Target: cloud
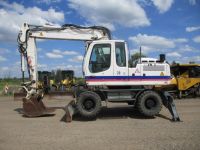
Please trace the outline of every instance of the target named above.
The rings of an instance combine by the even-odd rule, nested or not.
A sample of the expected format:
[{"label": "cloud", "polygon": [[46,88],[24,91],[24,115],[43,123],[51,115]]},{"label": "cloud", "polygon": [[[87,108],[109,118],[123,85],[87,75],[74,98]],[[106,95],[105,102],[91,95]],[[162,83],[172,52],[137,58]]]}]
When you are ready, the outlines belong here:
[{"label": "cloud", "polygon": [[81,55],[79,55],[71,59],[68,60],[71,62],[82,62],[83,60],[83,56]]},{"label": "cloud", "polygon": [[66,55],[74,55],[79,54],[75,51],[64,51],[63,54]]},{"label": "cloud", "polygon": [[184,56],[183,58],[182,56],[179,62],[182,63],[187,63],[191,62],[200,63],[200,56]]},{"label": "cloud", "polygon": [[177,43],[184,43],[188,42],[188,39],[184,38],[179,38],[172,40]]},{"label": "cloud", "polygon": [[2,56],[0,56],[0,62],[5,61],[8,59]]},{"label": "cloud", "polygon": [[200,30],[200,26],[194,26],[192,27],[186,27],[186,32],[191,32],[195,31]]},{"label": "cloud", "polygon": [[194,51],[192,52],[197,51],[195,49],[187,44],[186,45],[180,46],[179,51],[186,52],[191,52]]},{"label": "cloud", "polygon": [[57,49],[53,49],[55,50],[52,50],[52,52],[57,54],[64,55],[74,55],[79,54],[75,51],[73,51],[65,50],[65,51]]},{"label": "cloud", "polygon": [[196,5],[196,0],[189,0],[189,4],[192,5]]},{"label": "cloud", "polygon": [[41,4],[43,3],[48,5],[54,3],[58,3],[62,1],[60,0],[36,0],[36,3]]},{"label": "cloud", "polygon": [[[134,48],[131,52],[139,51],[139,47],[141,46],[142,48],[142,52],[146,54],[149,53],[156,52],[163,53],[167,53],[171,52],[175,50],[177,50],[177,52],[190,51],[195,51],[195,49],[187,44],[188,43],[188,39],[184,38],[172,38],[174,39],[163,37],[164,36],[152,35],[143,34],[139,33],[138,35],[129,37],[129,40],[133,42]],[[137,50],[136,48],[137,46]]]},{"label": "cloud", "polygon": [[49,52],[45,54],[47,55],[46,56],[49,58],[53,58],[54,59],[59,58],[63,58],[63,55],[58,54]]},{"label": "cloud", "polygon": [[152,0],[152,1],[155,6],[159,11],[159,13],[164,13],[168,11],[171,7],[174,1],[172,0]]},{"label": "cloud", "polygon": [[144,10],[138,3],[136,0],[125,0],[121,1],[117,0],[92,0],[94,1],[88,0],[69,0],[69,2],[68,6],[78,12],[82,17],[86,19],[89,24],[102,25],[103,25],[109,28],[113,29],[115,28],[114,24],[116,24],[127,27],[138,27],[149,26],[150,22]]},{"label": "cloud", "polygon": [[19,31],[20,27],[22,24],[22,23],[26,22],[30,24],[43,25],[47,23],[56,24],[63,23],[64,21],[64,14],[63,12],[59,12],[52,8],[50,8],[47,10],[42,10],[41,8],[35,7],[27,7],[27,8],[22,5],[15,2],[13,3],[9,3],[5,1],[1,1],[0,6],[2,6],[2,8],[0,8],[0,21],[1,19],[0,26],[0,41],[6,41],[15,42],[16,40],[17,34]]},{"label": "cloud", "polygon": [[[153,51],[153,48],[151,47],[145,46],[141,46],[142,52],[142,53],[147,54]],[[130,52],[131,55],[135,53],[140,52],[140,48],[138,44],[137,48],[131,49]]]},{"label": "cloud", "polygon": [[61,50],[55,49],[51,51],[54,53],[61,54],[62,53]]},{"label": "cloud", "polygon": [[37,65],[39,69],[42,69],[47,68],[47,64],[40,64],[40,63]]},{"label": "cloud", "polygon": [[9,64],[5,66],[0,67],[0,78],[16,77],[21,77],[21,63],[19,62],[14,62],[16,63]]},{"label": "cloud", "polygon": [[181,57],[182,55],[180,53],[176,52],[172,52],[165,54],[169,57]]},{"label": "cloud", "polygon": [[4,48],[0,48],[0,54],[3,54],[10,53],[10,51],[8,49]]},{"label": "cloud", "polygon": [[52,52],[50,52],[46,53],[46,56],[50,58],[63,58],[65,54],[66,55],[75,55],[79,54],[75,51],[71,51],[65,50],[65,51],[57,49],[53,49]]},{"label": "cloud", "polygon": [[152,50],[161,50],[170,48],[174,48],[175,46],[175,42],[173,40],[165,38],[165,37],[155,35],[139,34],[138,35],[130,37],[129,36],[129,40],[131,40],[134,44],[136,46],[142,46],[142,50],[146,51],[147,52],[151,51]]},{"label": "cloud", "polygon": [[197,43],[200,43],[200,36],[197,36],[193,38],[193,41]]},{"label": "cloud", "polygon": [[2,67],[1,70],[4,71],[8,71],[9,69],[9,67]]}]

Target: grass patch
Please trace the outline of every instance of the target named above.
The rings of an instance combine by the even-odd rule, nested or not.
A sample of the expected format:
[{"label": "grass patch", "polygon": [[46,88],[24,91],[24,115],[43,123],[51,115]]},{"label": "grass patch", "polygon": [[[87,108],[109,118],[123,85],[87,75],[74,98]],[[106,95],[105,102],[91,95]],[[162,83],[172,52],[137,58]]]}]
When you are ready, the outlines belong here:
[{"label": "grass patch", "polygon": [[14,79],[0,79],[0,93],[3,91],[6,84],[9,86],[7,87],[14,87],[12,86],[16,87],[14,86],[20,86],[21,82],[21,79],[17,79],[13,78]]}]

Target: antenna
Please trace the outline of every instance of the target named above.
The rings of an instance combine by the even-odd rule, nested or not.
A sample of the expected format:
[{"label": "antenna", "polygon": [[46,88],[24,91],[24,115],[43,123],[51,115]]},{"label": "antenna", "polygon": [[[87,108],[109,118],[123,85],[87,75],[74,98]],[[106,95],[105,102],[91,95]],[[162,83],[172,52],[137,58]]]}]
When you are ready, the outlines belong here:
[{"label": "antenna", "polygon": [[140,53],[139,51],[140,55],[140,64],[141,62],[142,50],[141,45],[140,47]]}]

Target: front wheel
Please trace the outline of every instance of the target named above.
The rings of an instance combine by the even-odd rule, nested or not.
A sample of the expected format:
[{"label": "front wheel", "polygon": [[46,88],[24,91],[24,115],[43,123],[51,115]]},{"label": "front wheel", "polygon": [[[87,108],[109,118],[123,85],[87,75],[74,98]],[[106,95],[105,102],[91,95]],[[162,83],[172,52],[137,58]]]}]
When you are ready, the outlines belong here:
[{"label": "front wheel", "polygon": [[88,91],[81,93],[79,97],[78,98],[77,103],[77,107],[78,111],[80,114],[82,116],[89,119],[93,119],[96,118],[97,114],[100,112],[101,108],[101,99],[99,95],[94,92]]},{"label": "front wheel", "polygon": [[162,100],[160,96],[157,92],[151,91],[146,91],[142,93],[138,98],[137,103],[137,107],[140,113],[144,114],[143,115],[151,117],[157,115],[161,111],[162,105]]}]

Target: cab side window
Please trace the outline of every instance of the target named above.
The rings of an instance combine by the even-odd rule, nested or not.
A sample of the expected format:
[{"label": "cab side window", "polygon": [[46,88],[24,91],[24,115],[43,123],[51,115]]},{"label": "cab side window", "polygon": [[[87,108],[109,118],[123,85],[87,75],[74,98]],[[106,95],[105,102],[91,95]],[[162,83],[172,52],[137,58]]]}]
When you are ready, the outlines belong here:
[{"label": "cab side window", "polygon": [[194,67],[189,68],[189,77],[192,78],[199,78],[200,76],[200,67],[196,66]]},{"label": "cab side window", "polygon": [[116,60],[117,65],[120,67],[125,67],[126,65],[126,56],[125,47],[124,43],[120,42],[116,42],[115,45]]},{"label": "cab side window", "polygon": [[93,46],[92,52],[89,63],[89,68],[90,72],[95,73],[101,72],[106,70],[110,68],[111,62],[111,45],[109,44],[97,44]]}]

